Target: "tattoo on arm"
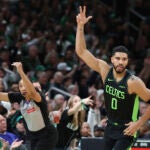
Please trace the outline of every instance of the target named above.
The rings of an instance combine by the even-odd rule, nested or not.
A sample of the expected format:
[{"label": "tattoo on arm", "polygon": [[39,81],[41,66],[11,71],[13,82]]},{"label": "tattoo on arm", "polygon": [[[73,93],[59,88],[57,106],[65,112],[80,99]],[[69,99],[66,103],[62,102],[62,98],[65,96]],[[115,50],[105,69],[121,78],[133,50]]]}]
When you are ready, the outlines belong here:
[{"label": "tattoo on arm", "polygon": [[130,78],[131,80],[135,80],[139,79],[139,77],[132,75]]}]

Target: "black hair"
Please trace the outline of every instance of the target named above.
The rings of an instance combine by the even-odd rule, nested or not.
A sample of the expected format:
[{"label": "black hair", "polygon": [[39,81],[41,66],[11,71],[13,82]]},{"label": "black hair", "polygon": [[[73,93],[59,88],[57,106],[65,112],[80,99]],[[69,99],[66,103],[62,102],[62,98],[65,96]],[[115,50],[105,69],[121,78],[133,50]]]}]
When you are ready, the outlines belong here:
[{"label": "black hair", "polygon": [[0,114],[3,115],[7,114],[8,110],[1,104],[0,105]]},{"label": "black hair", "polygon": [[117,52],[127,53],[125,54],[129,55],[129,51],[128,50],[125,46],[120,45],[115,47],[114,47],[112,51],[112,56]]}]

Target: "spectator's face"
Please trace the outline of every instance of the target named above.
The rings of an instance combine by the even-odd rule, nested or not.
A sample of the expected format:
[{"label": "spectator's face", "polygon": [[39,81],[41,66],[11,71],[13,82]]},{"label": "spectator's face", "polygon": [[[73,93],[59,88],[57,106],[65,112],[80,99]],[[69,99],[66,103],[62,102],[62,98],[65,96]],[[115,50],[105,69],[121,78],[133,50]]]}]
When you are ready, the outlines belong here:
[{"label": "spectator's face", "polygon": [[73,54],[71,50],[68,50],[66,53],[65,58],[69,60],[72,60],[73,62]]},{"label": "spectator's face", "polygon": [[7,129],[6,117],[5,119],[1,114],[0,116],[0,133],[4,133]]},{"label": "spectator's face", "polygon": [[82,136],[87,137],[90,135],[91,131],[90,127],[88,123],[84,122],[81,128],[81,134]]},{"label": "spectator's face", "polygon": [[146,110],[148,105],[146,105],[148,104],[144,102],[140,102],[140,115],[143,115],[144,114]]},{"label": "spectator's face", "polygon": [[128,63],[128,55],[125,53],[121,52],[117,52],[112,56],[111,61],[116,72],[119,73],[123,73],[126,68],[126,67]]},{"label": "spectator's face", "polygon": [[58,97],[60,98],[55,99],[55,103],[58,105],[63,105],[63,104],[65,100],[63,96]]},{"label": "spectator's face", "polygon": [[29,56],[33,58],[33,57],[37,57],[38,55],[38,48],[35,46],[33,45],[29,47]]},{"label": "spectator's face", "polygon": [[15,102],[12,104],[12,107],[16,110],[20,110],[20,106],[19,103]]},{"label": "spectator's face", "polygon": [[38,78],[39,84],[47,84],[48,82],[48,77],[46,73],[47,72],[41,72],[40,74],[39,72]]},{"label": "spectator's face", "polygon": [[61,72],[57,72],[54,76],[54,82],[56,83],[60,83],[58,84],[62,83],[63,79],[63,74]]},{"label": "spectator's face", "polygon": [[13,90],[11,91],[19,92],[19,85],[17,84],[12,84],[11,89]]},{"label": "spectator's face", "polygon": [[78,95],[79,91],[78,86],[75,86],[70,93],[73,95]]},{"label": "spectator's face", "polygon": [[25,130],[24,125],[22,121],[18,121],[20,122],[17,122],[16,127],[16,129],[20,132],[25,132]]},{"label": "spectator's face", "polygon": [[75,103],[78,103],[80,101],[80,97],[76,96],[75,97],[73,100],[73,106],[77,104]]}]

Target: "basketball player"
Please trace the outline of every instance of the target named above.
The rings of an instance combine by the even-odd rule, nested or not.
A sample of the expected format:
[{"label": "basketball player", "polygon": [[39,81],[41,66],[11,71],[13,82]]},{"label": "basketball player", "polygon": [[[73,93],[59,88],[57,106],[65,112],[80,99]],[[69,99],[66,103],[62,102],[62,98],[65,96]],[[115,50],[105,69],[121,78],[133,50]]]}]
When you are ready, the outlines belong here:
[{"label": "basketball player", "polygon": [[92,69],[99,73],[102,79],[104,86],[104,90],[105,102],[107,113],[108,118],[107,125],[104,136],[105,146],[105,150],[127,150],[131,146],[136,135],[132,136],[128,135],[124,135],[124,131],[126,127],[125,124],[136,121],[138,119],[139,97],[141,97],[144,101],[148,101],[150,98],[150,91],[145,85],[143,81],[137,77],[131,74],[126,68],[128,64],[128,51],[126,47],[122,46],[118,46],[113,49],[111,59],[112,66],[109,65],[104,61],[95,57],[87,50],[84,35],[84,27],[87,22],[92,18],[92,16],[86,17],[86,7],[79,7],[80,11],[76,18],[77,23],[76,42],[76,52],[79,57]]}]

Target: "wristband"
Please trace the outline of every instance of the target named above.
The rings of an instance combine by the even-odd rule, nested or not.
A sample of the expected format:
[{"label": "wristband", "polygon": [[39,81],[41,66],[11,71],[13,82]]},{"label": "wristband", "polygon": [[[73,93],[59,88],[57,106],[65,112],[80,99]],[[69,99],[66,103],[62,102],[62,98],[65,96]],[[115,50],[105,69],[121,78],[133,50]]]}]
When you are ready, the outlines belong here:
[{"label": "wristband", "polygon": [[86,105],[84,104],[83,100],[81,100],[81,104],[82,110],[87,110],[88,109]]},{"label": "wristband", "polygon": [[84,109],[84,103],[82,99],[81,100],[81,107],[83,111]]}]

